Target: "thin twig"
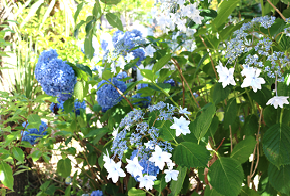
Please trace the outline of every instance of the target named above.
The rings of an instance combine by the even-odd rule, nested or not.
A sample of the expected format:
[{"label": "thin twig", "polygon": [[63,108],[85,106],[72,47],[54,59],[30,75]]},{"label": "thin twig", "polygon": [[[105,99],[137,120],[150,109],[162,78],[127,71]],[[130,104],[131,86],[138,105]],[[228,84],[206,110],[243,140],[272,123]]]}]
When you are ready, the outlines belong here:
[{"label": "thin twig", "polygon": [[[209,53],[209,55],[211,62],[212,66],[216,76],[217,81],[218,79],[218,77],[217,72],[214,65],[211,55],[210,51]],[[207,50],[209,51],[209,50],[202,36],[200,34],[199,36]]]},{"label": "thin twig", "polygon": [[171,59],[173,63],[176,67],[177,67],[179,72],[180,72],[180,74],[183,79],[183,80],[186,84],[189,89],[191,95],[194,100],[198,106],[199,109],[201,109],[201,108],[198,102],[194,96],[189,85],[184,77],[182,73],[182,71],[177,61],[173,58]]},{"label": "thin twig", "polygon": [[119,88],[113,85],[116,89],[119,94],[127,101],[133,111],[134,108],[132,104],[121,91]]},{"label": "thin twig", "polygon": [[285,22],[286,20],[286,19],[283,15],[277,8],[274,4],[271,4],[273,3],[269,0],[266,1],[275,9],[275,10],[281,17]]}]

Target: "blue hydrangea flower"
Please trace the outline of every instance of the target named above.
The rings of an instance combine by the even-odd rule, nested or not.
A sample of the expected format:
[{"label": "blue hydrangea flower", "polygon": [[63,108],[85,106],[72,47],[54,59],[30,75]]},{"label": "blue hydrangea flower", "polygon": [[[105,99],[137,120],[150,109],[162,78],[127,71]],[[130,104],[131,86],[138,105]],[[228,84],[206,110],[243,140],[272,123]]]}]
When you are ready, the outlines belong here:
[{"label": "blue hydrangea flower", "polygon": [[170,80],[165,80],[164,83],[167,83],[171,85],[172,87],[175,86],[175,81],[172,79],[168,79]]},{"label": "blue hydrangea flower", "polygon": [[91,196],[103,196],[103,192],[99,190],[95,191],[94,190],[91,194]]},{"label": "blue hydrangea flower", "polygon": [[75,73],[71,66],[70,66],[60,59],[54,59],[50,60],[47,64],[41,64],[43,65],[41,71],[38,71],[38,74],[36,74],[36,78],[42,77],[43,78],[39,81],[42,87],[44,92],[49,95],[54,96],[60,97],[63,100],[70,98],[73,92],[74,86],[75,85],[77,80],[76,79]]},{"label": "blue hydrangea flower", "polygon": [[36,80],[40,83],[43,81],[45,74],[46,65],[53,59],[57,59],[58,55],[56,51],[57,50],[51,49],[50,50],[46,50],[41,53],[39,57],[38,62],[36,65],[35,72],[35,76]]},{"label": "blue hydrangea flower", "polygon": [[142,61],[145,60],[146,57],[145,54],[144,50],[140,48],[136,49],[132,51],[135,58],[135,59],[139,58],[138,62],[135,64],[138,66],[140,66]]},{"label": "blue hydrangea flower", "polygon": [[[126,82],[121,81],[116,78],[113,78],[112,82],[114,85],[112,85],[105,80],[102,80],[97,86],[98,90],[97,91],[97,100],[99,104],[102,108],[102,111],[105,112],[109,109],[110,109],[115,105],[121,101],[123,97],[119,94],[116,88],[113,86],[116,86],[123,94],[126,91],[127,87],[125,83]],[[111,81],[111,79],[108,80]]]},{"label": "blue hydrangea flower", "polygon": [[[23,132],[23,131],[21,132],[22,136],[22,141],[26,141],[30,143],[32,145],[36,144],[36,142],[35,140],[40,137],[43,137],[40,135],[46,135],[47,133],[46,128],[47,130],[47,126],[48,127],[44,121],[41,121],[41,126],[40,124],[39,130],[35,128],[29,129],[28,130]],[[25,128],[30,124],[26,121],[24,122],[23,122],[22,126]],[[36,134],[37,135],[32,135],[32,134]]]}]

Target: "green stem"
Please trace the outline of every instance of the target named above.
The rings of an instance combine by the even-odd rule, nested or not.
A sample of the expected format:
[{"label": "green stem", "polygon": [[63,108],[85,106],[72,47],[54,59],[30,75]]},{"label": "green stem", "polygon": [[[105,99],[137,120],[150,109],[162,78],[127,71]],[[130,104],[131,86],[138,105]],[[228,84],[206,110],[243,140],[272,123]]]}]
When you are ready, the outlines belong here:
[{"label": "green stem", "polygon": [[282,125],[282,121],[283,117],[284,108],[282,108],[280,116],[280,127]]},{"label": "green stem", "polygon": [[168,97],[166,98],[168,98],[174,103],[177,108],[179,108],[179,104],[176,103],[168,93],[167,93],[159,86],[154,82],[152,81],[154,85],[155,86],[162,92]]},{"label": "green stem", "polygon": [[253,102],[250,96],[247,88],[245,88],[246,93],[249,99],[251,106],[252,114],[255,114],[254,109]]}]

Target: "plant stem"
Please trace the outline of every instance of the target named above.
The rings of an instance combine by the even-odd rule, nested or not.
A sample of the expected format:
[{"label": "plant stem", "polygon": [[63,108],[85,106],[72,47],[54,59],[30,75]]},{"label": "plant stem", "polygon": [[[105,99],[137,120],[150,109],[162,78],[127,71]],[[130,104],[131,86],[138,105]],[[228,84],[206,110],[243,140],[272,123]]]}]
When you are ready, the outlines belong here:
[{"label": "plant stem", "polygon": [[286,20],[286,18],[284,16],[277,8],[270,0],[267,0],[267,1],[275,10],[281,17],[285,22]]}]

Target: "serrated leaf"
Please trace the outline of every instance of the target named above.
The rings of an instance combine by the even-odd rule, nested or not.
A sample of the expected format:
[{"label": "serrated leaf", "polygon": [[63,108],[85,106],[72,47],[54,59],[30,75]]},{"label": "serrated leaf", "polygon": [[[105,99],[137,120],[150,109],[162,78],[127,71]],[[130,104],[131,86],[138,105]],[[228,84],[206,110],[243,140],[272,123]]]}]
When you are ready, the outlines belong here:
[{"label": "serrated leaf", "polygon": [[279,192],[283,193],[287,195],[290,195],[290,165],[281,165],[279,169],[274,165],[270,163],[268,169],[269,181],[273,188]]},{"label": "serrated leaf", "polygon": [[128,195],[129,196],[146,196],[146,192],[145,192],[142,190],[137,189],[134,187],[133,186],[131,190],[129,190]]},{"label": "serrated leaf", "polygon": [[24,153],[21,149],[17,147],[14,147],[13,146],[12,151],[14,158],[21,162],[24,162]]},{"label": "serrated leaf", "polygon": [[168,54],[167,54],[164,56],[159,60],[157,61],[159,62],[155,63],[152,69],[154,73],[159,70],[170,61],[171,57],[171,53],[170,53]]},{"label": "serrated leaf", "polygon": [[267,158],[270,162],[278,167],[285,164],[290,164],[290,150],[289,152],[290,146],[290,128],[287,126],[283,124],[282,125],[276,124],[269,128],[264,135],[263,140],[263,149],[265,154]]},{"label": "serrated leaf", "polygon": [[66,159],[62,159],[58,161],[57,166],[57,172],[59,176],[60,174],[60,176],[65,178],[69,176],[70,176],[71,172],[71,160],[67,158]]},{"label": "serrated leaf", "polygon": [[212,119],[214,115],[216,112],[216,108],[214,104],[210,103],[208,103],[205,107],[207,108],[194,120],[192,124],[191,123],[189,129],[193,132],[198,140],[198,142],[200,141],[202,137],[206,134],[211,124]]},{"label": "serrated leaf", "polygon": [[9,189],[13,190],[14,179],[13,176],[12,168],[6,163],[2,161],[1,160],[0,167],[0,180],[2,184],[3,182],[3,185],[8,187]]},{"label": "serrated leaf", "polygon": [[228,85],[226,88],[223,88],[222,83],[216,83],[213,88],[212,96],[213,100],[214,103],[216,104],[220,102],[221,101],[222,101],[227,98],[231,91],[231,89]]},{"label": "serrated leaf", "polygon": [[210,183],[215,190],[219,193],[225,196],[230,196],[237,195],[240,193],[242,186],[241,186],[243,181],[244,175],[243,169],[240,163],[236,160],[232,158],[221,157],[213,163],[213,164],[209,169],[208,176]]},{"label": "serrated leaf", "polygon": [[218,193],[215,189],[211,189],[210,191],[210,187],[208,184],[205,189],[204,196],[222,196],[222,195]]},{"label": "serrated leaf", "polygon": [[254,137],[252,136],[247,136],[245,139],[245,140],[239,142],[234,148],[232,152],[230,157],[235,159],[239,161],[241,164],[247,161],[248,160],[256,145],[256,141]]},{"label": "serrated leaf", "polygon": [[159,129],[160,135],[160,137],[167,141],[171,141],[175,139],[176,131],[172,129],[170,129],[170,127],[172,124],[173,123],[169,120],[167,120],[162,128]]},{"label": "serrated leaf", "polygon": [[210,155],[209,151],[206,150],[206,148],[197,144],[189,142],[181,142],[175,149],[173,155],[173,159],[177,165],[189,167],[206,167],[206,165],[210,157]]},{"label": "serrated leaf", "polygon": [[243,186],[242,190],[240,195],[243,196],[260,196],[257,192],[252,189],[248,189],[250,188],[247,186]]},{"label": "serrated leaf", "polygon": [[117,28],[121,31],[123,31],[123,27],[122,22],[117,15],[116,15],[112,13],[107,13],[106,15],[106,19],[107,19],[109,23],[113,28]]},{"label": "serrated leaf", "polygon": [[178,166],[177,170],[179,171],[178,178],[177,176],[177,181],[172,180],[170,185],[170,189],[172,192],[168,195],[171,196],[175,196],[179,194],[183,186],[182,186],[186,175],[187,169],[188,168],[184,167]]}]

